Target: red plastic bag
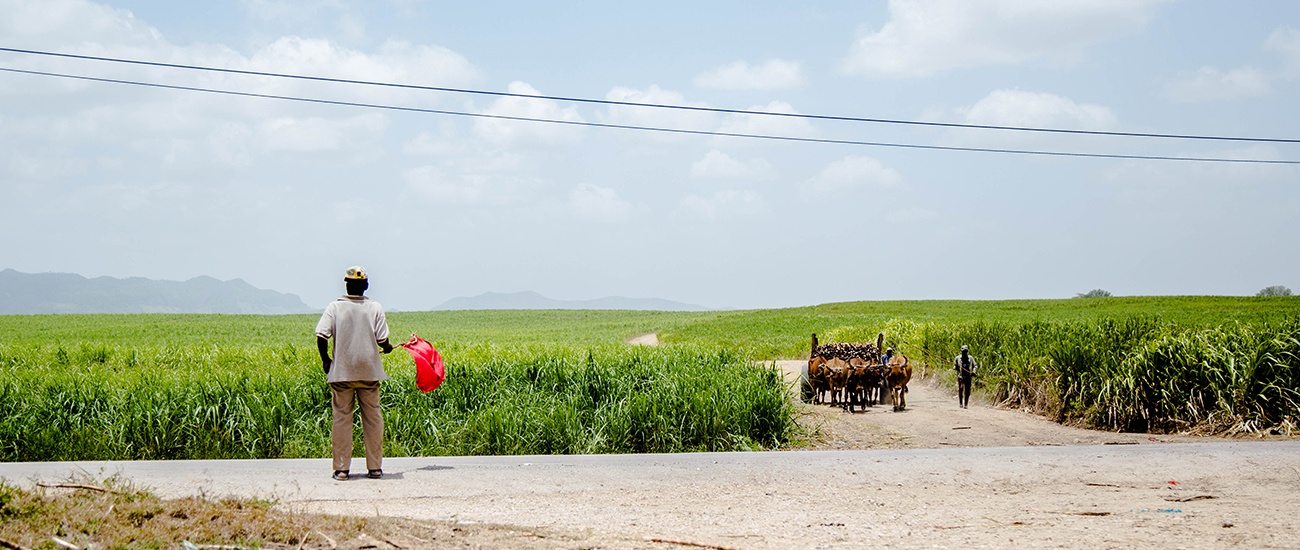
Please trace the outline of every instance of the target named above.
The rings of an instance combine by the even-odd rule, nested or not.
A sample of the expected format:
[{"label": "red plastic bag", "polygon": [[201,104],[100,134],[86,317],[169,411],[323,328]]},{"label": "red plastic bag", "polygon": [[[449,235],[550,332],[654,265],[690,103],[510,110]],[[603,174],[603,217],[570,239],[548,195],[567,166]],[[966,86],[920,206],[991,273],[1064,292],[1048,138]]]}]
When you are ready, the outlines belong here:
[{"label": "red plastic bag", "polygon": [[417,387],[423,392],[429,392],[437,388],[445,379],[445,369],[443,360],[437,350],[427,341],[413,334],[411,340],[399,344],[411,354],[416,364],[416,377]]}]

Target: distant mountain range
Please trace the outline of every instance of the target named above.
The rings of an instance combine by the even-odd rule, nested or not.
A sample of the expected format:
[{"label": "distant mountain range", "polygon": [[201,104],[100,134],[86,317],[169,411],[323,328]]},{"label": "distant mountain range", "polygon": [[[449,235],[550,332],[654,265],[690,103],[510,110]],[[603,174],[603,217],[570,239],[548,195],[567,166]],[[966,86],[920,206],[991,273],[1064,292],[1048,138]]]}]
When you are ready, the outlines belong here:
[{"label": "distant mountain range", "polygon": [[543,309],[606,310],[703,311],[711,310],[702,306],[654,298],[607,297],[588,300],[557,300],[549,298],[535,292],[526,291],[514,293],[503,293],[489,292],[472,297],[457,297],[443,303],[434,309],[441,310],[483,310],[516,309],[538,310]]},{"label": "distant mountain range", "polygon": [[222,281],[206,276],[196,277],[183,282],[147,279],[138,277],[122,279],[107,277],[86,278],[76,274],[54,273],[28,274],[9,269],[0,271],[0,314],[87,313],[201,313],[268,314],[310,313],[316,310],[308,306],[297,295],[256,288],[241,279]]}]

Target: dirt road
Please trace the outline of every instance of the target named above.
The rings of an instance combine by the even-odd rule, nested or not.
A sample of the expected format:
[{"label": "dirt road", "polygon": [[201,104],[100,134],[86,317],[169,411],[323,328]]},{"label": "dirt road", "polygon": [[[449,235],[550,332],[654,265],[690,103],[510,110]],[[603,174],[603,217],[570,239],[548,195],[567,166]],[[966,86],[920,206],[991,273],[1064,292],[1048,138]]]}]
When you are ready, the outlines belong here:
[{"label": "dirt road", "polygon": [[[889,403],[875,405],[865,412],[847,413],[837,407],[803,405],[801,423],[820,431],[814,449],[898,449],[915,448],[1122,444],[1207,441],[1197,437],[1103,432],[1069,427],[1027,412],[996,408],[974,396],[968,409],[959,409],[955,393],[925,381],[914,381],[909,387],[906,410],[895,413]],[[785,372],[786,379],[793,384],[806,361],[778,361],[777,365]]]},{"label": "dirt road", "polygon": [[232,495],[272,498],[291,511],[461,521],[462,529],[493,536],[490,546],[544,548],[669,548],[681,545],[651,543],[651,538],[733,548],[928,547],[1157,547],[1300,546],[1300,441],[1045,447],[1011,447],[658,455],[398,458],[385,461],[385,480],[330,481],[328,460],[274,460],[0,464],[0,476],[17,483],[64,479],[77,470],[101,477],[118,473],[165,496]]}]

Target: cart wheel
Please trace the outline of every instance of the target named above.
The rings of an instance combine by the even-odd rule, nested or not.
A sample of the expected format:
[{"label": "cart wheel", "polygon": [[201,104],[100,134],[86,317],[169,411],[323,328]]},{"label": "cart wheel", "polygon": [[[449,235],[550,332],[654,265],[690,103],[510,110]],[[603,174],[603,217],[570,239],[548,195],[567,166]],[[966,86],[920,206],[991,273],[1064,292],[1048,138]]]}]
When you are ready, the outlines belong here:
[{"label": "cart wheel", "polygon": [[802,403],[810,403],[814,401],[814,393],[808,378],[808,366],[806,362],[801,368],[799,379],[799,396]]}]

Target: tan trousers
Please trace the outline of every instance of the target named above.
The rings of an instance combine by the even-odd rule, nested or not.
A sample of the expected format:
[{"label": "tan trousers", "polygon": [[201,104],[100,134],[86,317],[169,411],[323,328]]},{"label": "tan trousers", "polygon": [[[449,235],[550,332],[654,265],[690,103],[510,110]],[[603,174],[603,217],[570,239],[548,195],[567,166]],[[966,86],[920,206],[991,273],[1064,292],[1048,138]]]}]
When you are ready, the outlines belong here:
[{"label": "tan trousers", "polygon": [[353,410],[359,405],[362,421],[363,437],[367,470],[378,470],[382,468],[383,421],[380,409],[379,381],[331,382],[333,420],[331,434],[332,441],[333,467],[334,471],[349,471],[353,452]]}]

